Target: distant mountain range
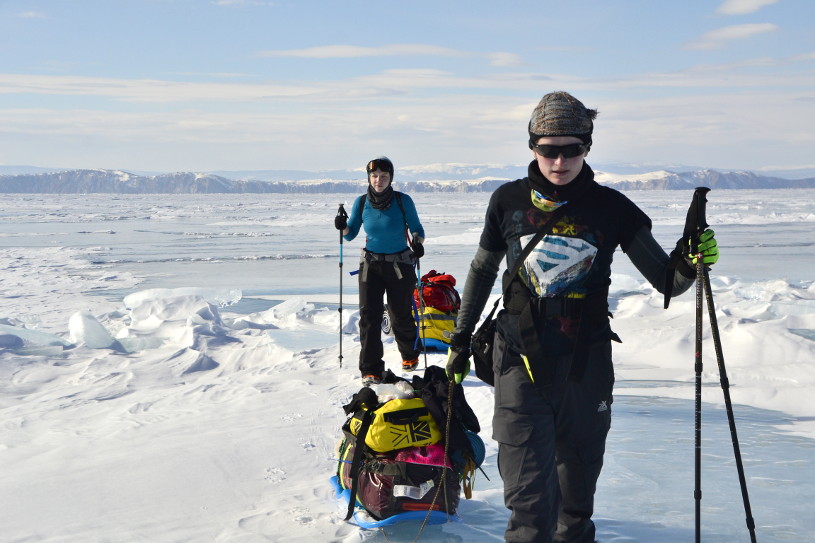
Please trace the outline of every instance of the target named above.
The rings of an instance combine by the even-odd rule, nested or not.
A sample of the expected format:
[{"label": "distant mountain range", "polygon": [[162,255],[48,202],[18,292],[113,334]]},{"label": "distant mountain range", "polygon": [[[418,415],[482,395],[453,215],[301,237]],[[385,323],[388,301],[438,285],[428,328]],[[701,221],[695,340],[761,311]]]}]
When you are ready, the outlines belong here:
[{"label": "distant mountain range", "polygon": [[[269,170],[242,172],[139,174],[113,170],[79,170],[43,171],[0,175],[0,193],[35,193],[74,194],[97,193],[130,194],[172,193],[181,194],[232,193],[358,193],[365,185],[365,173],[361,170],[340,170],[328,172],[284,171]],[[720,171],[708,169],[686,171],[672,171],[662,170],[639,173],[615,174],[596,170],[597,182],[622,190],[679,190],[705,186],[715,189],[815,188],[815,178],[791,179],[759,175],[748,171]],[[399,189],[408,192],[490,192],[505,182],[526,176],[526,166],[431,165],[397,170],[394,180]]]}]

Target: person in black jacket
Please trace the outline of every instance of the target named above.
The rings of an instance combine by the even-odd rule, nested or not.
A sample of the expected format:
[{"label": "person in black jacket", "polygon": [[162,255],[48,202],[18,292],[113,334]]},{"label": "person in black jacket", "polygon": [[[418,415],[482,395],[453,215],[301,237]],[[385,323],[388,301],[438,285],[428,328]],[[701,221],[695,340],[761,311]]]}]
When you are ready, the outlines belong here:
[{"label": "person in black jacket", "polygon": [[503,309],[497,316],[492,364],[495,380],[493,437],[499,444],[498,467],[504,483],[505,503],[511,513],[505,535],[506,542],[594,542],[595,528],[592,518],[596,485],[602,466],[606,437],[610,427],[614,377],[611,342],[620,340],[609,326],[608,295],[613,254],[619,246],[645,278],[662,293],[669,286],[673,297],[687,290],[694,283],[696,258],[709,265],[718,260],[718,246],[711,229],[694,239],[681,240],[681,257],[672,260],[651,235],[651,219],[621,192],[597,184],[592,170],[584,160],[592,144],[593,123],[598,113],[564,91],[546,94],[534,110],[528,126],[529,147],[534,155],[526,177],[499,187],[491,196],[479,245],[467,276],[447,366],[448,374],[458,382],[469,372],[470,338],[489,297],[503,258],[511,270],[528,242],[555,211],[558,215],[513,277],[503,277],[507,290]]}]

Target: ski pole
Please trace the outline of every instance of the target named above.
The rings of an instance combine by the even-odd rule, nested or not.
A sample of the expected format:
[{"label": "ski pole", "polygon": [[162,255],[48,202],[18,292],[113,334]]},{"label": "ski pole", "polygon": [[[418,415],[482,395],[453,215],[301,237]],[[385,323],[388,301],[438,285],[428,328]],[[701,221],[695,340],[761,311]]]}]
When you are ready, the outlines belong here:
[{"label": "ski pole", "polygon": [[701,422],[702,372],[703,368],[702,355],[702,337],[703,271],[702,254],[697,254],[696,274],[695,321],[695,487],[694,491],[695,507],[695,542],[700,543],[701,529],[701,501],[702,497],[701,484]]},{"label": "ski pole", "polygon": [[[755,522],[752,516],[743,465],[729,390],[729,381],[726,370],[708,270],[703,261],[703,256],[697,248],[691,248],[696,254],[696,279],[697,283],[696,298],[696,486],[695,494],[696,500],[696,542],[700,543],[701,461],[701,402],[702,344],[702,293],[704,292],[718,366],[734,453],[748,529],[752,543],[756,543]],[[689,232],[689,228],[693,228],[697,237],[708,227],[705,215],[706,193],[711,189],[700,187],[694,191],[694,197],[686,222],[686,236]]]},{"label": "ski pole", "polygon": [[[703,368],[702,353],[702,344],[703,291],[704,265],[702,256],[698,251],[698,247],[692,247],[691,251],[696,252],[696,283],[695,312],[695,487],[694,491],[695,507],[695,543],[700,543],[701,533],[701,501],[702,497],[701,482],[701,441],[702,375]],[[695,190],[686,221],[684,235],[692,239],[697,238],[707,227],[705,212],[705,194],[711,189],[700,187]]]},{"label": "ski pole", "polygon": [[713,300],[708,270],[704,268],[704,286],[712,335],[720,376],[720,381],[723,392],[733,448],[746,518],[746,523],[752,543],[756,543],[755,524],[752,514],[737,433],[731,399],[729,391],[729,380],[727,376]]},{"label": "ski pole", "polygon": [[420,258],[416,258],[417,276],[417,291],[419,295],[419,334],[424,360],[424,369],[427,370],[427,358],[426,337],[423,322],[425,307],[423,293],[423,284],[421,278]]},{"label": "ski pole", "polygon": [[[414,308],[418,314],[417,322],[418,324],[417,335],[417,339],[421,344],[421,348],[424,359],[424,369],[427,370],[427,353],[423,322],[423,318],[425,309],[423,294],[423,285],[421,279],[421,272],[420,263],[421,257],[416,257],[417,283],[416,290],[419,300],[419,307],[415,308],[415,300],[414,303]],[[409,228],[406,223],[405,228],[405,233],[408,245],[413,251],[413,243],[410,236]]]},{"label": "ski pole", "polygon": [[[695,511],[695,542],[700,543],[701,531],[701,415],[702,375],[703,366],[702,355],[703,275],[704,266],[702,255],[698,252],[698,247],[691,247],[687,249],[682,246],[681,251],[675,251],[674,255],[679,259],[686,249],[696,254],[695,338],[695,402],[694,411],[695,415],[694,434],[695,484],[694,489]],[[704,187],[697,187],[694,192],[692,202],[688,210],[684,227],[682,240],[677,244],[688,243],[692,240],[698,239],[700,233],[707,227],[705,215],[705,194],[711,189]],[[670,287],[673,278],[669,275],[666,279],[665,309],[667,308],[670,295]]]},{"label": "ski pole", "polygon": [[[343,319],[342,310],[343,312],[343,232],[341,229],[339,232],[339,273],[340,277],[339,284],[339,306],[338,310],[339,314],[339,354],[338,356],[340,369],[342,366],[342,358],[343,360],[342,347]],[[342,203],[340,203],[337,215],[342,217],[347,220],[348,216]]]}]

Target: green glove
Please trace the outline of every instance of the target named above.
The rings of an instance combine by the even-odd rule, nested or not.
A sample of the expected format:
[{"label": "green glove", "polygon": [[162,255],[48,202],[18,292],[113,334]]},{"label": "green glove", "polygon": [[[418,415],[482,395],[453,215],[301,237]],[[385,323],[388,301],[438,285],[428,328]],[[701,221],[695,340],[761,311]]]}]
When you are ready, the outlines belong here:
[{"label": "green glove", "polygon": [[714,231],[710,229],[706,229],[696,240],[692,238],[688,239],[688,251],[686,258],[693,267],[697,264],[698,254],[701,253],[703,264],[710,265],[714,264],[718,261],[719,255],[719,250]]},{"label": "green glove", "polygon": [[451,345],[448,351],[448,360],[446,366],[446,371],[448,378],[454,380],[457,385],[466,377],[470,370],[470,360],[471,352],[470,348],[471,334],[459,333],[454,333],[451,339]]}]

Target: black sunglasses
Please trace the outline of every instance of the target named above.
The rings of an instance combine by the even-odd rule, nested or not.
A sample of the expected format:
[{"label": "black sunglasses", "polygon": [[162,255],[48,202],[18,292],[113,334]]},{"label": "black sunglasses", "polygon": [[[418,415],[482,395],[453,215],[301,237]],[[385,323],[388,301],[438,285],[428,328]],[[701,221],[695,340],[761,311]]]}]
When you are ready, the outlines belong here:
[{"label": "black sunglasses", "polygon": [[559,146],[547,144],[533,144],[532,147],[536,153],[548,159],[556,159],[561,155],[565,158],[572,158],[583,154],[587,152],[588,148],[585,144],[578,143]]}]

